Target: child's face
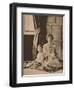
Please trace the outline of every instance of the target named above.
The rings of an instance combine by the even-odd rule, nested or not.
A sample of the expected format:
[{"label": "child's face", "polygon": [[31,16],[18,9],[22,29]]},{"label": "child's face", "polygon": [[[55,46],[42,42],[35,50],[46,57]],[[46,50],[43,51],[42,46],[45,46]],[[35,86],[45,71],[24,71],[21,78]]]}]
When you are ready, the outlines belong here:
[{"label": "child's face", "polygon": [[38,46],[38,51],[41,52],[42,52],[42,48],[39,44]]},{"label": "child's face", "polygon": [[35,31],[38,35],[40,33],[40,29],[39,28]]}]

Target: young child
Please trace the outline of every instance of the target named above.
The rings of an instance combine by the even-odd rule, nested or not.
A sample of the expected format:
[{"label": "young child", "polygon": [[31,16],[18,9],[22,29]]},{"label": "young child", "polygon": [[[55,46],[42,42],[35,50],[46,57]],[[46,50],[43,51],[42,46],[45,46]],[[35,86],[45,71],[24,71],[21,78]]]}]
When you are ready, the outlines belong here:
[{"label": "young child", "polygon": [[41,44],[39,44],[37,50],[38,51],[37,58],[33,61],[32,62],[27,64],[26,67],[29,67],[33,69],[39,69],[37,68],[42,69],[42,65],[44,58],[43,49]]},{"label": "young child", "polygon": [[42,65],[44,59],[43,48],[41,44],[39,44],[37,49],[38,51],[37,57],[31,66],[31,68],[42,69],[43,68]]}]

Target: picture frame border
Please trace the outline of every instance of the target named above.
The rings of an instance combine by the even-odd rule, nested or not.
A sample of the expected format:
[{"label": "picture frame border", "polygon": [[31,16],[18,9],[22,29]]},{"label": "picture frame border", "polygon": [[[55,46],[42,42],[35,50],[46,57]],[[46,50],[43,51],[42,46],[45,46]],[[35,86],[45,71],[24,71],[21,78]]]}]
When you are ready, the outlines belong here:
[{"label": "picture frame border", "polygon": [[[9,85],[12,87],[19,87],[34,86],[48,85],[52,85],[67,84],[72,84],[72,6],[63,6],[59,5],[61,6],[55,5],[49,5],[35,4],[21,3],[11,3],[9,7],[10,9],[10,37],[9,35],[10,41],[9,40],[10,44],[10,56],[9,71],[10,69],[9,77],[10,75],[9,80]],[[16,23],[17,19],[16,21],[17,16],[16,18],[17,15],[16,14],[17,7],[24,7],[39,8],[54,9],[58,9],[62,10],[66,9],[64,10],[69,10],[70,21],[69,28],[70,26],[69,31],[69,36],[70,34],[69,41],[69,51],[70,49],[69,56],[69,67],[70,65],[69,69],[70,73],[69,71],[69,80],[62,81],[58,81],[46,82],[42,82],[28,83],[21,83],[17,84],[16,82],[17,80],[17,76],[16,78],[17,74],[16,66],[17,68],[16,64],[17,66],[16,59],[17,59],[16,55],[17,51],[16,53],[17,49],[16,51],[17,47],[16,49],[17,43],[15,42],[17,42],[16,37],[17,31],[16,30],[17,28]]]}]

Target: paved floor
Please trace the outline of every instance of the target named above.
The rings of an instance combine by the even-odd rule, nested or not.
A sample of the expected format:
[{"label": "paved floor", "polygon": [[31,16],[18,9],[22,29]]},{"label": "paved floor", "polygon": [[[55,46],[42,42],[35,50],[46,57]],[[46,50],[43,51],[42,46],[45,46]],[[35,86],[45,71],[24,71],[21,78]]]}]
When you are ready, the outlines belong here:
[{"label": "paved floor", "polygon": [[[37,70],[31,69],[24,69],[24,73],[22,74],[27,75],[31,75],[44,74],[49,74],[49,72]],[[62,73],[63,71],[64,70],[60,70],[56,72],[53,73]]]}]

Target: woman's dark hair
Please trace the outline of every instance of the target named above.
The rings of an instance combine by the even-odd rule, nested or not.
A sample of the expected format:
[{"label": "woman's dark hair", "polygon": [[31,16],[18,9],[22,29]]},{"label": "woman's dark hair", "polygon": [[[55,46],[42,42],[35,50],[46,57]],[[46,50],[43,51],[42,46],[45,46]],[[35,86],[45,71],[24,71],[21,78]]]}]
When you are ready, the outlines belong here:
[{"label": "woman's dark hair", "polygon": [[48,34],[48,37],[51,37],[52,41],[54,38],[52,34]]}]

